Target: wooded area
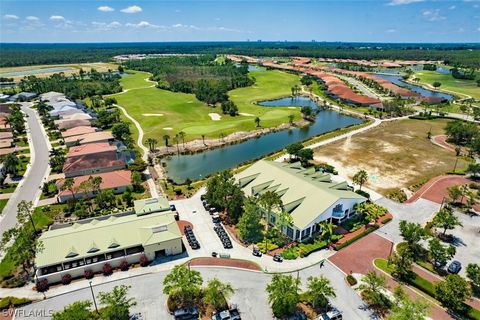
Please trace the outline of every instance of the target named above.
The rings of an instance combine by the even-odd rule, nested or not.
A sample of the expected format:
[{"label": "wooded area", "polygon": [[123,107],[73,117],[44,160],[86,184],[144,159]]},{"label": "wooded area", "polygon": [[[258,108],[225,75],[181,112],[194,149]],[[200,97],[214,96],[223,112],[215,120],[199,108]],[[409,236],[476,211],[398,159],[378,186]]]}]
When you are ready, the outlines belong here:
[{"label": "wooded area", "polygon": [[261,56],[303,56],[329,58],[376,59],[431,60],[441,60],[452,66],[480,68],[480,44],[393,44],[369,43],[295,42],[219,42],[171,43],[165,42],[163,43],[119,43],[65,44],[2,44],[0,51],[1,56],[0,67],[6,67],[28,65],[111,61],[114,55],[141,53],[146,54],[176,54],[180,53],[187,54],[191,53],[208,54],[237,54]]}]

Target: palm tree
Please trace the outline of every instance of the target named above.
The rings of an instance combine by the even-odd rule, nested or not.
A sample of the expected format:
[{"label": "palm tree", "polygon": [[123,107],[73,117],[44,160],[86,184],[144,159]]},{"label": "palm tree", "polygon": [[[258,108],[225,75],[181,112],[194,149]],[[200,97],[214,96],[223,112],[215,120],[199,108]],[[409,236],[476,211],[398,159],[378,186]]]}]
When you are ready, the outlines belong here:
[{"label": "palm tree", "polygon": [[308,289],[306,293],[310,302],[314,308],[326,308],[328,305],[328,299],[336,297],[335,289],[331,285],[329,280],[325,276],[321,276],[317,277],[310,276],[307,280],[308,282],[307,287]]},{"label": "palm tree", "polygon": [[256,123],[256,127],[260,127],[260,121],[261,121],[259,117],[257,117],[254,119],[255,125]]},{"label": "palm tree", "polygon": [[378,292],[381,290],[386,288],[387,282],[386,278],[382,275],[377,274],[373,271],[369,271],[367,274],[362,277],[362,283],[359,287],[359,289],[363,291],[364,290],[372,292]]},{"label": "palm tree", "polygon": [[364,170],[360,170],[354,175],[353,180],[354,183],[359,184],[360,191],[364,183],[366,183],[368,180],[368,175],[366,171]]},{"label": "palm tree", "polygon": [[202,301],[206,304],[210,304],[217,310],[222,310],[228,306],[227,300],[234,292],[233,287],[228,283],[222,283],[218,278],[214,278],[208,282],[206,287],[203,291],[203,297]]},{"label": "palm tree", "polygon": [[182,141],[183,147],[185,150],[185,134],[186,136],[185,132],[181,131],[178,133],[178,134]]},{"label": "palm tree", "polygon": [[177,149],[177,153],[179,156],[179,143],[180,139],[178,134],[176,134],[173,139],[176,144]]},{"label": "palm tree", "polygon": [[320,223],[321,231],[322,229],[322,237],[327,236],[327,239],[329,242],[333,234],[333,224],[330,222],[326,220]]},{"label": "palm tree", "polygon": [[168,134],[164,134],[166,135],[162,135],[164,136],[162,137],[165,142],[165,146],[167,147],[167,151],[168,149],[169,144],[168,144],[170,137]]},{"label": "palm tree", "polygon": [[224,142],[225,135],[222,131],[220,134],[221,141],[222,140]]},{"label": "palm tree", "polygon": [[199,271],[190,270],[186,265],[176,265],[168,275],[164,278],[163,285],[163,293],[175,298],[175,302],[179,305],[189,305],[199,293],[203,280]]},{"label": "palm tree", "polygon": [[148,138],[146,141],[146,142],[148,145],[151,153],[152,152],[154,151],[156,146],[158,142],[157,140],[152,138]]},{"label": "palm tree", "polygon": [[61,189],[62,191],[67,190],[71,192],[74,202],[76,201],[74,183],[75,183],[73,178],[68,178],[66,179],[65,179],[63,184],[61,187]]},{"label": "palm tree", "polygon": [[201,135],[202,139],[203,145],[207,145],[205,143],[205,135],[203,134]]},{"label": "palm tree", "polygon": [[268,252],[267,241],[267,236],[271,219],[271,215],[273,210],[283,212],[283,203],[280,197],[277,193],[271,191],[267,191],[259,196],[257,200],[258,206],[262,209],[262,213],[266,221],[265,228],[265,251]]},{"label": "palm tree", "polygon": [[294,119],[294,115],[293,114],[289,114],[288,119],[289,119],[289,123],[292,124],[293,124]]},{"label": "palm tree", "polygon": [[291,275],[274,274],[270,283],[267,285],[266,290],[268,294],[268,298],[269,302],[272,306],[272,310],[274,315],[279,318],[292,314],[295,310],[295,308],[300,299],[299,291],[298,288],[300,283],[300,279]]}]

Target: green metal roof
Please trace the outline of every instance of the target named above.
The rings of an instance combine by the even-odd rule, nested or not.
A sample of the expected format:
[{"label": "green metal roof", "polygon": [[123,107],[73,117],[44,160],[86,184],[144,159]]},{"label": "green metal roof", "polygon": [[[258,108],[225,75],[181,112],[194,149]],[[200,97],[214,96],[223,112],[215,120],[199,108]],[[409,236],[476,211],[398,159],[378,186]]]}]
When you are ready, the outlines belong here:
[{"label": "green metal roof", "polygon": [[347,185],[345,182],[339,183],[333,183],[329,174],[317,172],[312,168],[305,169],[298,163],[288,164],[277,162],[261,160],[235,176],[246,195],[252,196],[256,196],[268,190],[278,190],[277,192],[281,197],[283,203],[286,210],[291,213],[293,220],[293,224],[300,230],[306,227],[321,214],[341,199],[353,199],[366,200],[364,197],[347,189]]},{"label": "green metal roof", "polygon": [[175,220],[173,212],[161,212],[138,216],[134,214],[111,216],[107,218],[101,217],[84,222],[74,224],[66,227],[62,227],[44,232],[40,237],[44,247],[42,251],[37,253],[36,260],[37,267],[52,265],[63,262],[96,255],[139,245],[147,245],[155,243],[159,243],[171,240],[181,238],[181,233]]},{"label": "green metal roof", "polygon": [[160,196],[156,198],[143,199],[134,201],[134,209],[136,214],[139,215],[145,214],[170,210],[170,208],[168,200],[164,197]]}]

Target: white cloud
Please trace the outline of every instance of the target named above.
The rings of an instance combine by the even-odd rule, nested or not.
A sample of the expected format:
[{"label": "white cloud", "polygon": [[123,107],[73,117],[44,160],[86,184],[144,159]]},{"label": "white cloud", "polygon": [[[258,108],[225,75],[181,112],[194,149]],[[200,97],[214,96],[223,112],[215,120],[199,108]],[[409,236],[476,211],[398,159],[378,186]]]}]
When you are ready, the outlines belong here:
[{"label": "white cloud", "polygon": [[63,16],[57,15],[51,15],[49,19],[50,21],[59,22],[65,21],[65,18]]},{"label": "white cloud", "polygon": [[111,12],[115,10],[111,7],[107,6],[100,6],[96,9],[103,12]]},{"label": "white cloud", "polygon": [[16,15],[10,14],[5,14],[4,17],[4,19],[9,20],[17,20],[20,18]]},{"label": "white cloud", "polygon": [[457,6],[453,5],[449,7],[449,10],[453,10],[457,8],[455,7]]},{"label": "white cloud", "polygon": [[422,2],[425,0],[392,0],[387,4],[393,6],[401,5],[405,5],[413,3]]},{"label": "white cloud", "polygon": [[213,20],[217,21],[220,21],[222,19],[218,17]]},{"label": "white cloud", "polygon": [[121,22],[115,21],[109,23],[103,22],[97,22],[93,21],[95,22],[90,23],[94,26],[95,30],[107,31],[111,30],[116,29],[122,26]]},{"label": "white cloud", "polygon": [[28,16],[27,15],[26,20],[31,22],[35,22],[39,21],[39,18],[35,16]]},{"label": "white cloud", "polygon": [[162,28],[162,26],[157,25],[149,23],[150,22],[145,21],[141,21],[141,22],[134,24],[136,23],[128,23],[124,25],[128,27],[139,28]]},{"label": "white cloud", "polygon": [[142,12],[142,8],[136,5],[132,5],[134,6],[130,6],[121,10],[120,11],[124,13],[137,13]]},{"label": "white cloud", "polygon": [[422,11],[422,16],[427,20],[432,22],[444,20],[447,18],[443,16],[442,16],[439,9],[435,9],[433,10],[426,10]]},{"label": "white cloud", "polygon": [[477,31],[479,31],[480,33],[480,27],[478,27]]},{"label": "white cloud", "polygon": [[393,29],[387,29],[386,32],[389,33],[394,33],[398,30],[391,28]]}]

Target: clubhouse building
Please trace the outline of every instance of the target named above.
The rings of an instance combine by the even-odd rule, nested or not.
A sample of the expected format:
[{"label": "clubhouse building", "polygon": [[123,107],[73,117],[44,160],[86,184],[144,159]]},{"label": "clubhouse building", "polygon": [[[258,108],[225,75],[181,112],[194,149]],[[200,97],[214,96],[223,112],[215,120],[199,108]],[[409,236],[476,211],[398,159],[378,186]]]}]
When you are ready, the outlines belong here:
[{"label": "clubhouse building", "polygon": [[[35,259],[37,280],[47,279],[50,284],[62,281],[62,277],[67,274],[74,278],[84,277],[85,271],[101,272],[104,265],[108,263],[111,267],[116,268],[125,260],[130,264],[138,263],[143,255],[150,261],[162,257],[183,253],[182,235],[175,219],[175,213],[166,208],[163,212],[148,213],[142,212],[137,214],[129,212],[76,221],[72,223],[60,225],[54,225],[40,236],[39,240],[43,243],[43,250],[39,251]],[[169,203],[153,198],[146,201]]]},{"label": "clubhouse building", "polygon": [[[275,192],[280,196],[284,206],[284,210],[292,216],[293,222],[291,226],[284,227],[282,231],[290,238],[301,243],[322,230],[318,224],[328,219],[334,223],[339,223],[356,214],[355,206],[366,201],[366,198],[352,191],[346,182],[334,182],[330,174],[317,171],[313,168],[304,168],[298,163],[285,164],[285,163],[261,160],[235,176],[235,177],[246,196],[258,196],[268,191]],[[270,224],[276,224],[276,215],[272,213]]]}]

